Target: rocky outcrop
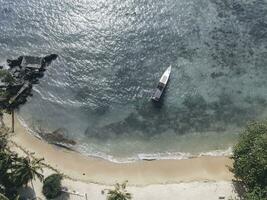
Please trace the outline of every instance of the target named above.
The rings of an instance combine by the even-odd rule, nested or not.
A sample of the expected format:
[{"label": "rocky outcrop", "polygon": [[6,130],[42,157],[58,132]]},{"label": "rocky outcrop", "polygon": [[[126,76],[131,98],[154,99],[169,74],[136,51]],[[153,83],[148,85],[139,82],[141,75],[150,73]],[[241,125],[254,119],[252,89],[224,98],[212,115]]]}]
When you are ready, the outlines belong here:
[{"label": "rocky outcrop", "polygon": [[38,131],[37,132],[41,138],[42,138],[48,142],[49,143],[62,147],[70,149],[73,149],[72,146],[76,145],[76,142],[73,140],[66,137],[65,135],[67,135],[66,132],[66,130],[62,128],[60,128],[52,132]]},{"label": "rocky outcrop", "polygon": [[21,65],[23,58],[23,56],[22,56],[18,57],[18,58],[13,60],[9,59],[7,59],[8,66],[11,68],[16,67]]},{"label": "rocky outcrop", "polygon": [[50,64],[52,64],[50,63],[58,57],[58,55],[56,54],[50,54],[50,55],[43,57],[42,62],[42,67],[45,67],[49,65]]},{"label": "rocky outcrop", "polygon": [[10,69],[6,70],[2,69],[6,73],[2,73],[2,77],[0,77],[0,82],[2,87],[0,89],[0,108],[8,110],[11,110],[18,107],[20,104],[24,104],[27,100],[27,97],[32,95],[31,90],[32,92],[32,85],[39,83],[39,79],[44,76],[44,72],[49,65],[50,65],[52,61],[56,59],[59,56],[56,54],[51,54],[43,57],[29,56],[20,56],[16,59],[12,60],[13,59],[7,59],[7,63]]},{"label": "rocky outcrop", "polygon": [[[29,56],[21,56],[14,60],[8,59],[7,62],[9,69],[8,70],[0,68],[0,108],[9,111],[19,107],[19,105],[23,104],[27,101],[27,97],[32,95],[32,85],[38,83],[40,78],[42,78],[46,69],[58,56],[57,54],[51,54],[43,57]],[[74,149],[71,147],[77,143],[74,140],[70,139],[65,136],[66,134],[64,129],[58,129],[52,132],[36,131],[43,139],[52,144],[72,150]],[[0,114],[0,128],[2,123]]]}]

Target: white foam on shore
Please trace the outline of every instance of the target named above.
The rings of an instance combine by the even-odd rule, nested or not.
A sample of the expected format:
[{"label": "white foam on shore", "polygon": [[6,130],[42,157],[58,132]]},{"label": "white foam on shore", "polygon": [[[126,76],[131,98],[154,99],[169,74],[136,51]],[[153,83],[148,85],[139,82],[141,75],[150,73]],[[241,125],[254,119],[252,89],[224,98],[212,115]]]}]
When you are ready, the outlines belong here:
[{"label": "white foam on shore", "polygon": [[150,161],[157,160],[177,160],[190,159],[199,157],[204,156],[215,156],[213,157],[220,156],[228,156],[232,155],[232,149],[230,146],[228,149],[224,150],[218,150],[207,152],[203,152],[199,154],[195,154],[179,152],[175,152],[155,153],[149,154],[145,153],[141,153],[134,157],[121,158],[115,157],[114,156],[99,152],[91,153],[79,151],[80,152],[85,155],[92,157],[99,158],[110,161],[110,162],[119,163],[129,163],[136,162],[142,160]]},{"label": "white foam on shore", "polygon": [[[136,162],[142,160],[152,161],[153,160],[178,160],[189,159],[204,156],[228,156],[232,155],[232,147],[230,147],[224,150],[217,150],[205,152],[202,152],[198,154],[194,154],[183,152],[170,152],[148,153],[140,153],[135,156],[122,158],[111,155],[101,152],[89,152],[81,146],[77,146],[73,148],[78,152],[86,156],[107,160],[111,162],[118,163],[129,163]],[[29,133],[35,137],[36,137],[41,140],[44,140],[39,136],[37,132],[36,132],[28,126],[24,119],[18,114],[16,114],[18,119],[21,124]]]},{"label": "white foam on shore", "polygon": [[36,137],[41,140],[43,140],[42,137],[39,136],[39,134],[29,127],[23,118],[17,113],[16,114],[17,118],[20,123],[29,133],[35,137]]},{"label": "white foam on shore", "polygon": [[232,147],[227,148],[229,149],[223,150],[216,150],[208,152],[203,152],[198,155],[198,157],[205,156],[231,156],[232,154]]}]

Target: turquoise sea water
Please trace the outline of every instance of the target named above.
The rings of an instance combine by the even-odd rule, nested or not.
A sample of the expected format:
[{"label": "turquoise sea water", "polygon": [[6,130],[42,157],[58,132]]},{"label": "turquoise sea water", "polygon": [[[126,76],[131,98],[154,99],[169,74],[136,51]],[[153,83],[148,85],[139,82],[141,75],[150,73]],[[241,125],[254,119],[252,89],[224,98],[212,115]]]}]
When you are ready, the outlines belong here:
[{"label": "turquoise sea water", "polygon": [[[227,151],[234,143],[240,130],[248,121],[266,118],[267,92],[267,0],[227,0],[223,1],[215,0],[200,1],[196,0],[168,0],[160,1],[150,0],[146,1],[134,0],[45,0],[41,1],[33,0],[22,1],[0,0],[0,63],[4,63],[7,58],[14,58],[20,55],[42,55],[56,53],[60,56],[48,69],[44,78],[34,88],[34,94],[19,112],[27,126],[33,129],[37,127],[51,131],[60,128],[64,128],[66,136],[78,142],[76,149],[84,154],[99,156],[115,161],[130,161],[146,155],[154,156],[158,158],[183,158],[204,154],[221,154]],[[161,75],[171,63],[173,69],[162,107],[156,107],[150,102],[149,98]]]}]

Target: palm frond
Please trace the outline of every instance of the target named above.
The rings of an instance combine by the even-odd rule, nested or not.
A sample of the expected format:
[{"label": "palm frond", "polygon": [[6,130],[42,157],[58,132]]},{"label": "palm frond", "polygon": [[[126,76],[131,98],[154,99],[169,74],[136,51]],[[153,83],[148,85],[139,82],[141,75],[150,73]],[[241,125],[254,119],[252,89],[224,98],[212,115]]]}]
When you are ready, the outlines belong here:
[{"label": "palm frond", "polygon": [[128,192],[127,192],[126,188],[127,184],[127,181],[126,181],[121,184],[117,183],[114,185],[114,189],[108,189],[102,190],[102,194],[105,194],[105,190],[107,190],[107,200],[130,200],[132,199],[132,195]]}]

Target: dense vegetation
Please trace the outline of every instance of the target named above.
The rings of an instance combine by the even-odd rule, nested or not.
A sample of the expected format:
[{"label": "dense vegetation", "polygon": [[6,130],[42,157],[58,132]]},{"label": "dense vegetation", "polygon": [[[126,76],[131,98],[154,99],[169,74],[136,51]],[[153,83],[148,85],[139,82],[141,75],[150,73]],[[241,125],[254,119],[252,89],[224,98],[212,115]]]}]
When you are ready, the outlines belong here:
[{"label": "dense vegetation", "polygon": [[[26,102],[28,96],[31,95],[32,85],[37,84],[39,79],[43,76],[43,73],[51,62],[57,58],[57,54],[51,54],[44,57],[21,56],[17,59],[13,60],[6,60],[10,69],[0,69],[0,82],[1,86],[0,91],[0,117],[2,117],[2,111],[11,112]],[[45,164],[42,163],[43,159],[36,159],[31,156],[21,157],[10,149],[8,145],[8,130],[4,127],[2,122],[0,128],[0,200],[5,199],[13,199],[18,198],[18,189],[28,185],[28,183],[37,177],[41,181],[43,181],[42,169]],[[23,58],[27,60],[28,64],[34,64],[37,58],[40,62],[36,69],[29,67],[25,66],[21,67]],[[14,125],[12,122],[12,126],[14,129]]]},{"label": "dense vegetation", "polygon": [[238,144],[234,148],[232,157],[234,160],[233,168],[231,169],[235,176],[237,180],[241,182],[244,185],[246,193],[245,192],[244,198],[248,200],[267,200],[267,122],[255,122],[250,124],[249,124],[245,130],[241,135]]},{"label": "dense vegetation", "polygon": [[61,195],[61,185],[62,175],[58,174],[53,174],[49,176],[44,180],[43,191],[44,196],[48,199],[52,199],[57,197]]},{"label": "dense vegetation", "polygon": [[0,71],[0,79],[1,81],[10,85],[14,83],[15,80],[11,74],[8,70],[3,69],[1,70]]},{"label": "dense vegetation", "polygon": [[127,182],[126,180],[124,183],[120,184],[119,183],[115,184],[114,189],[107,189],[102,191],[102,194],[107,194],[107,200],[131,200],[132,198],[132,197],[131,193],[127,192],[126,188]]},{"label": "dense vegetation", "polygon": [[8,130],[4,128],[1,128],[0,133],[0,190],[1,198],[4,198],[3,195],[10,199],[15,199],[18,195],[18,191],[17,193],[18,188],[26,186],[31,181],[36,177],[42,181],[43,175],[41,174],[43,165],[42,162],[43,159],[32,159],[28,157],[21,157],[16,153],[10,150],[8,146]]}]

